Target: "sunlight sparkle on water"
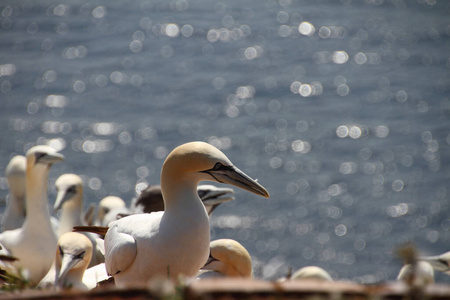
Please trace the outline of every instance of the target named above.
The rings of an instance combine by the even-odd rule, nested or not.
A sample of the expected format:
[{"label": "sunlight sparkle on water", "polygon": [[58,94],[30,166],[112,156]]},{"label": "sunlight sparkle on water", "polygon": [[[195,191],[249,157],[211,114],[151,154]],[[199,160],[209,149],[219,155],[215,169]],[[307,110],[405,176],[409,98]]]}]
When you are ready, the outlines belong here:
[{"label": "sunlight sparkle on water", "polygon": [[49,107],[56,108],[54,107],[61,108],[67,105],[68,104],[68,100],[66,96],[60,95],[48,95],[45,100],[45,105]]},{"label": "sunlight sparkle on water", "polygon": [[303,22],[299,24],[298,31],[303,35],[310,36],[314,35],[315,31],[315,26],[308,22]]}]

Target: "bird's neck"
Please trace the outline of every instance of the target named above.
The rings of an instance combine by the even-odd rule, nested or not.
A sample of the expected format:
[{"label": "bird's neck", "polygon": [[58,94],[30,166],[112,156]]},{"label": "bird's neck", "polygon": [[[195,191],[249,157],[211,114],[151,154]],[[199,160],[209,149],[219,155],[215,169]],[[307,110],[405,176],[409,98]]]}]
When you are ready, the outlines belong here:
[{"label": "bird's neck", "polygon": [[173,176],[171,180],[167,180],[161,179],[161,189],[164,201],[165,212],[173,212],[186,213],[187,211],[200,209],[203,211],[205,209],[198,195],[197,190],[197,182],[186,180],[178,180],[181,178],[174,178]]},{"label": "bird's neck", "polygon": [[25,181],[24,177],[18,177],[14,176],[8,178],[8,183],[10,191],[9,199],[8,204],[10,211],[17,215],[25,216]]},{"label": "bird's neck", "polygon": [[20,216],[25,217],[26,213],[25,208],[24,196],[19,196],[12,194],[9,195],[8,203],[9,211],[12,213],[16,216]]},{"label": "bird's neck", "polygon": [[85,225],[82,216],[82,196],[78,195],[71,200],[64,203],[61,213],[60,222],[58,229],[57,235],[60,236],[65,233],[72,231],[74,226],[80,226]]},{"label": "bird's neck", "polygon": [[26,205],[27,217],[23,226],[36,226],[37,223],[41,226],[48,223],[51,228],[49,209],[48,207],[47,188],[49,166],[46,165],[36,165],[30,168],[27,168],[26,179]]}]

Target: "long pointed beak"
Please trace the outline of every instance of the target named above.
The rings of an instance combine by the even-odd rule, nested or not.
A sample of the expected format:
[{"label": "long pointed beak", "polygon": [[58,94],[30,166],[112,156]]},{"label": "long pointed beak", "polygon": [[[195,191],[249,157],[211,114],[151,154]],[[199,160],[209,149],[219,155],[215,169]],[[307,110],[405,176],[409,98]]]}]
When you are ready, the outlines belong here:
[{"label": "long pointed beak", "polygon": [[213,177],[219,182],[224,183],[230,184],[264,197],[269,198],[270,196],[267,190],[255,180],[250,177],[246,174],[234,166],[225,166],[218,169],[212,169],[204,172],[209,173]]},{"label": "long pointed beak", "polygon": [[59,272],[56,279],[56,284],[60,284],[62,280],[67,274],[81,259],[69,254],[65,254],[62,259],[60,271]]},{"label": "long pointed beak", "polygon": [[52,164],[60,162],[64,160],[66,158],[61,154],[56,152],[54,153],[48,153],[45,155],[39,158],[38,161],[39,163]]},{"label": "long pointed beak", "polygon": [[231,188],[222,187],[218,187],[211,185],[199,185],[197,190],[200,198],[205,205],[218,205],[229,201],[234,200],[234,197],[229,194],[234,194],[234,190]]},{"label": "long pointed beak", "polygon": [[60,210],[65,201],[69,200],[70,199],[74,196],[74,194],[66,191],[65,190],[62,190],[58,191],[56,199],[53,208],[55,213],[59,210]]},{"label": "long pointed beak", "polygon": [[431,256],[427,257],[422,257],[418,260],[425,261],[431,264],[431,265],[435,270],[443,272],[447,272],[450,271],[450,267],[447,262],[441,259],[440,256]]}]

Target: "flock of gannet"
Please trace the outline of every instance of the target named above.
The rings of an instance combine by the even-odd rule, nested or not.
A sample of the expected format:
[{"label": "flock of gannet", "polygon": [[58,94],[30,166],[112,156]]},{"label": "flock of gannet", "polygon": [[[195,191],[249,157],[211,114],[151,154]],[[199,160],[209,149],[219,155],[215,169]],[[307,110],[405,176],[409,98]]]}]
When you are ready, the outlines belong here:
[{"label": "flock of gannet", "polygon": [[[251,257],[247,250],[236,241],[229,239],[210,241],[209,217],[218,205],[234,199],[232,189],[198,184],[204,180],[233,185],[267,198],[269,194],[265,188],[233,165],[229,159],[218,149],[204,142],[192,142],[177,147],[167,157],[161,170],[161,185],[148,187],[131,204],[129,209],[120,197],[109,196],[100,201],[96,220],[87,224],[83,212],[83,181],[77,174],[63,174],[55,182],[57,195],[54,207],[55,212],[61,210],[59,222],[51,218],[48,205],[47,184],[50,167],[55,163],[64,161],[64,156],[48,146],[35,146],[27,152],[26,157],[20,156],[13,157],[5,170],[10,190],[6,209],[2,219],[2,232],[0,236],[1,257],[13,265],[17,272],[29,279],[30,284],[39,288],[74,289],[87,290],[95,288],[98,282],[113,277],[116,286],[121,287],[146,284],[152,279],[168,279],[175,281],[185,278],[226,277],[253,278]],[[414,265],[405,265],[397,276],[401,281],[422,280],[414,285],[434,283],[434,270],[450,273],[450,252],[437,256],[418,258]],[[300,269],[287,279],[292,280],[310,279],[332,281],[331,276],[323,269],[313,266],[308,266]],[[93,224],[100,226],[84,226]]]}]

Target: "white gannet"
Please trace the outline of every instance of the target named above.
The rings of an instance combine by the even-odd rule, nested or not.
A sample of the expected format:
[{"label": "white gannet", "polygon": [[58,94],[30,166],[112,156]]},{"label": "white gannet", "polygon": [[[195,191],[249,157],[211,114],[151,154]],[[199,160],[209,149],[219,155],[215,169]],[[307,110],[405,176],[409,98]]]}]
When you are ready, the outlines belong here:
[{"label": "white gannet", "polygon": [[[234,277],[251,278],[253,277],[251,257],[247,250],[242,245],[236,241],[231,239],[221,239],[210,242],[210,256],[206,264],[202,268],[198,277],[196,278],[215,277]],[[212,274],[218,274],[217,275],[210,276]]]},{"label": "white gannet", "polygon": [[446,273],[446,274],[450,275],[450,252],[447,252],[440,255],[423,257],[418,258],[419,261],[424,261],[430,263],[430,264],[433,268],[435,270]]},{"label": "white gannet", "polygon": [[31,284],[36,284],[43,278],[51,266],[53,259],[53,253],[57,243],[57,239],[51,223],[47,195],[47,184],[50,167],[54,164],[63,160],[64,156],[49,146],[35,146],[28,151],[26,156],[27,160],[26,179],[26,211],[28,212],[22,227],[14,230],[9,230],[0,234],[0,243],[14,256],[19,259],[13,264],[18,268],[27,270]]},{"label": "white gannet", "polygon": [[[164,203],[160,185],[152,185],[144,189],[137,198],[133,199],[132,201],[130,210],[134,213],[150,213],[164,210]],[[221,204],[235,199],[230,194],[234,193],[233,189],[225,187],[217,187],[213,185],[198,185],[197,190],[199,196],[206,208],[208,215],[211,215],[214,210]]]},{"label": "white gannet", "polygon": [[147,214],[131,215],[110,223],[109,228],[105,236],[105,263],[108,273],[114,277],[116,286],[123,286],[147,283],[151,278],[160,277],[176,280],[181,275],[193,278],[208,259],[210,238],[209,219],[205,209],[197,193],[197,186],[200,181],[212,181],[231,184],[268,198],[269,194],[264,187],[235,167],[231,162],[220,150],[204,142],[191,142],[175,148],[168,156],[163,165],[161,173],[161,187],[166,211]]},{"label": "white gannet", "polygon": [[123,213],[129,214],[129,210],[127,208],[124,200],[119,197],[115,196],[107,196],[100,201],[98,206],[97,219],[94,225],[101,226],[108,226],[109,222],[116,220],[118,214]]},{"label": "white gannet", "polygon": [[434,284],[434,271],[432,266],[429,262],[423,261],[416,261],[415,264],[407,264],[402,267],[397,277],[397,280],[406,282],[411,285],[419,287],[423,287],[429,284]]},{"label": "white gannet", "polygon": [[310,279],[326,281],[333,281],[332,278],[329,273],[325,270],[319,267],[315,266],[308,266],[301,268],[298,270],[292,275],[290,279],[295,280],[306,279]]},{"label": "white gannet", "polygon": [[[61,213],[59,222],[59,226],[57,230],[57,237],[60,237],[64,234],[72,231],[74,226],[84,226],[86,225],[83,214],[83,182],[81,177],[75,174],[69,173],[61,175],[56,181],[55,184],[57,192],[57,196],[54,205],[54,211],[56,212],[61,209]],[[83,233],[91,240],[94,249],[92,259],[90,265],[91,267],[104,262],[104,256],[101,250],[97,245],[97,240],[98,236],[88,232]]]},{"label": "white gannet", "polygon": [[7,200],[7,205],[2,220],[1,229],[2,231],[20,228],[23,224],[26,215],[25,204],[25,187],[26,165],[26,158],[18,154],[11,159],[5,170],[5,175],[7,179],[10,191]]},{"label": "white gannet", "polygon": [[53,209],[55,213],[61,210],[61,213],[59,219],[59,225],[56,233],[58,237],[61,237],[64,233],[71,232],[74,226],[86,225],[84,222],[82,210],[83,208],[83,182],[81,177],[75,174],[68,173],[62,175],[55,181],[55,185],[57,192],[57,194]]},{"label": "white gannet", "polygon": [[75,232],[69,232],[64,234],[59,238],[53,263],[47,274],[38,285],[38,287],[46,288],[53,287],[64,289],[69,289],[86,290],[90,289],[83,281],[83,276],[91,260],[93,250],[91,241],[83,234]]}]

